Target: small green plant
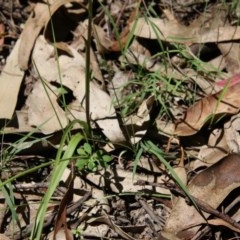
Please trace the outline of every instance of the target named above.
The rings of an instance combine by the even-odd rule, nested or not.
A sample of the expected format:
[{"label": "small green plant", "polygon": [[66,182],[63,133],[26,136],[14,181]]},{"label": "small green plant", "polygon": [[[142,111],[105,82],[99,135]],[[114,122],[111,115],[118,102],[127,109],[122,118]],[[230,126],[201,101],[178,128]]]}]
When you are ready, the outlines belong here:
[{"label": "small green plant", "polygon": [[112,160],[112,157],[109,155],[105,154],[103,150],[100,149],[94,152],[92,146],[88,143],[84,143],[82,146],[77,149],[78,157],[77,162],[76,160],[76,165],[79,170],[86,169],[91,171],[95,171],[97,170],[99,166],[106,168],[111,160]]},{"label": "small green plant", "polygon": [[83,235],[83,231],[84,231],[81,227],[77,227],[79,228],[72,230],[72,231],[74,235],[77,239],[84,239]]}]

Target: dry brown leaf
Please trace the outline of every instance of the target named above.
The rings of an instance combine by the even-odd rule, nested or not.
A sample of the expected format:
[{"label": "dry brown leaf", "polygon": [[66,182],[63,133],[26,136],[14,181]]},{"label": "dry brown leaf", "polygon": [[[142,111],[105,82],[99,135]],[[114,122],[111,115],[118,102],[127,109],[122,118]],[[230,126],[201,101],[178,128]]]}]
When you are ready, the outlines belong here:
[{"label": "dry brown leaf", "polygon": [[18,64],[18,53],[20,45],[20,42],[23,40],[20,38],[16,43],[11,53],[7,59],[6,65],[5,66],[0,76],[0,119],[11,119],[13,115],[16,105],[18,97],[18,95],[21,83],[24,76],[24,73],[20,68]]},{"label": "dry brown leaf", "polygon": [[152,39],[160,39],[164,41],[172,42],[187,43],[197,43],[216,42],[220,42],[236,40],[240,40],[240,27],[235,27],[231,26],[223,27],[209,28],[198,26],[200,27],[190,26],[185,26],[175,22],[176,21],[169,21],[157,18],[148,18],[146,21],[146,18],[140,18],[134,22],[129,25],[131,26],[131,30],[134,31],[134,35],[140,37]]},{"label": "dry brown leaf", "polygon": [[93,31],[95,38],[97,42],[98,50],[101,52],[112,52],[110,51],[116,52],[120,52],[125,46],[131,36],[130,31],[130,24],[135,20],[138,13],[139,8],[137,6],[132,12],[129,18],[126,23],[126,25],[120,34],[119,38],[118,40],[114,40],[110,39],[106,36],[106,34],[102,28],[96,25],[94,25]]},{"label": "dry brown leaf", "polygon": [[40,32],[47,23],[55,11],[63,5],[67,3],[76,1],[78,0],[57,0],[52,3],[52,5],[48,6],[48,4],[38,3],[37,3],[35,7],[34,12],[29,18],[26,23],[23,31],[21,35],[21,39],[22,39],[19,51],[18,58],[20,68],[24,70],[28,69],[28,65],[31,53],[36,40]]},{"label": "dry brown leaf", "polygon": [[224,136],[225,138],[230,152],[240,153],[240,137],[239,133],[240,129],[240,115],[239,113],[233,116],[232,116],[230,120],[224,124]]},{"label": "dry brown leaf", "polygon": [[[52,17],[51,20],[46,21],[44,29],[43,34],[48,43],[49,43],[53,44],[56,48],[62,52],[66,53],[70,56],[73,56],[68,44],[64,42],[69,38],[70,31],[71,32],[74,30],[74,36],[76,37],[75,27],[76,23],[73,19],[73,15],[76,17],[79,13],[79,15],[84,13],[87,14],[87,6],[84,6],[83,2],[78,0],[69,0],[61,5],[62,6],[60,6],[56,4],[60,1],[59,0],[55,0],[51,5],[51,9],[50,9]],[[54,35],[52,32],[54,28]],[[87,39],[87,36],[85,36],[85,39]],[[65,3],[69,3],[70,4],[65,4]]]},{"label": "dry brown leaf", "polygon": [[223,89],[228,83],[231,87],[232,86],[240,82],[240,73],[237,73],[235,74],[230,77],[216,82],[216,86],[217,85]]},{"label": "dry brown leaf", "polygon": [[[134,184],[135,181],[146,182],[159,183],[163,183],[166,179],[167,178],[163,175],[156,177],[153,173],[153,168],[151,164],[149,167],[151,170],[151,174],[144,174],[136,173],[134,176],[134,181],[133,178],[133,173],[130,171],[126,171],[125,169],[119,168],[116,169],[112,168],[105,169],[98,172],[92,173],[87,174],[86,178],[91,182],[98,186],[100,188],[102,188],[107,185],[111,191],[115,192],[116,193],[146,191],[152,191],[164,194],[170,194],[170,191],[168,189],[161,187],[155,187],[148,185],[143,186],[137,185]],[[159,173],[158,169],[157,171],[154,171],[154,173]],[[102,177],[105,176],[107,177]]]},{"label": "dry brown leaf", "polygon": [[[40,77],[48,82],[56,80],[56,77],[58,73],[58,69],[56,63],[56,61],[54,55],[54,47],[51,45],[47,43],[43,36],[39,36],[37,39],[32,52],[32,59],[34,63],[33,67],[35,74],[36,72],[36,77]],[[61,55],[58,60],[60,65],[61,58],[62,60]]]},{"label": "dry brown leaf", "polygon": [[198,154],[198,156],[196,160],[191,162],[190,165],[192,170],[194,171],[198,168],[203,167],[208,167],[217,162],[225,156],[230,152],[227,144],[226,139],[224,136],[223,129],[214,129],[211,133],[209,137],[208,144],[202,146]]},{"label": "dry brown leaf", "polygon": [[150,112],[152,108],[155,98],[154,96],[151,96],[144,100],[140,106],[136,115],[132,115],[125,120],[124,121],[126,128],[127,133],[131,140],[132,144],[134,144],[138,142],[142,139],[146,132],[147,132],[150,121]]},{"label": "dry brown leaf", "polygon": [[210,67],[209,70],[210,71],[218,69],[219,70],[215,73],[218,74],[218,73],[222,74],[223,72],[218,71],[220,70],[224,70],[225,66],[226,68],[226,63],[224,57],[221,55],[207,62],[207,66]]},{"label": "dry brown leaf", "polygon": [[118,226],[107,216],[100,216],[102,217],[94,218],[89,220],[88,223],[94,224],[95,223],[102,223],[106,224],[110,227],[111,227],[112,230],[117,233],[124,239],[130,240],[134,240],[136,239],[132,237],[125,232]]},{"label": "dry brown leaf", "polygon": [[[91,116],[93,120],[95,120],[98,125],[101,129],[104,134],[111,142],[116,143],[125,142],[126,140],[125,136],[123,134],[118,122],[116,114],[112,104],[110,96],[105,92],[100,89],[94,84],[90,84],[90,96],[91,102],[90,106]],[[82,99],[81,102],[84,98],[84,95]],[[77,94],[77,90],[76,88],[76,92]]]},{"label": "dry brown leaf", "polygon": [[240,68],[240,44],[235,42],[231,42],[229,43],[220,43],[219,42],[218,47],[221,52],[223,57],[224,57],[226,65],[226,71],[232,74],[238,73]]},{"label": "dry brown leaf", "polygon": [[240,91],[240,84],[239,82],[231,86],[227,87],[220,92],[213,95],[208,96],[200,100],[190,107],[185,114],[185,118],[176,124],[175,133],[176,135],[183,136],[193,135],[194,134],[201,129],[201,128],[208,120],[213,120],[215,115],[217,116],[220,114],[234,114],[238,112],[240,105],[240,101],[239,97]]},{"label": "dry brown leaf", "polygon": [[158,130],[158,134],[163,135],[168,137],[173,135],[174,133],[175,127],[173,123],[171,122],[164,121],[160,119],[157,119],[156,122],[156,126]]},{"label": "dry brown leaf", "polygon": [[[185,68],[183,71],[186,76],[187,76],[196,82],[199,87],[207,94],[213,94],[219,92],[222,88],[218,85],[214,83],[216,82],[210,81],[203,76],[198,73],[198,72],[194,70],[189,68]],[[214,69],[212,68],[211,67],[209,63],[208,65],[209,69],[206,69],[206,71],[210,71]],[[202,67],[204,67],[203,65]]]},{"label": "dry brown leaf", "polygon": [[0,234],[0,239],[3,240],[10,240],[10,238],[3,234]]},{"label": "dry brown leaf", "polygon": [[[88,37],[88,20],[87,18],[84,22],[80,23],[79,23],[77,28],[74,32],[74,38],[71,44],[72,47],[80,52],[81,51],[83,51],[85,47],[85,39],[89,38]],[[92,71],[93,77],[94,75],[94,80],[98,80],[95,82],[104,90],[106,89],[105,84],[105,82],[103,78],[102,72],[100,68],[97,56],[95,52],[92,47],[91,45],[90,48],[90,66]],[[102,53],[97,45],[98,50],[98,54]],[[96,25],[93,25],[93,35],[94,33],[95,28],[94,26]],[[98,32],[102,30],[103,29],[97,26],[96,27],[100,29]],[[98,41],[95,42],[98,43]],[[106,42],[105,40],[104,43]]]},{"label": "dry brown leaf", "polygon": [[[187,183],[187,174],[184,164],[184,160],[183,155],[182,157],[178,165],[179,166],[174,167],[174,170],[177,175],[184,185],[188,184]],[[172,203],[173,205],[178,201],[178,197],[174,195],[172,195]]]},{"label": "dry brown leaf", "polygon": [[4,39],[5,31],[5,27],[3,23],[0,23],[0,50],[3,44],[4,44],[4,40],[5,38]]},{"label": "dry brown leaf", "polygon": [[31,126],[37,126],[43,133],[48,134],[66,127],[68,123],[65,112],[63,110],[57,103],[58,92],[57,88],[49,84],[45,83],[45,89],[41,82],[37,82],[34,87],[26,102],[26,106],[28,107],[28,124]]},{"label": "dry brown leaf", "polygon": [[19,63],[21,69],[26,70],[28,67],[29,60],[32,49],[36,39],[44,25],[48,18],[49,14],[48,8],[47,4],[37,3],[34,10],[34,14],[31,15],[25,24],[25,25],[24,29],[21,35],[22,41],[19,51],[18,59]]},{"label": "dry brown leaf", "polygon": [[133,41],[132,45],[130,47],[126,52],[124,56],[120,56],[119,60],[122,62],[126,62],[134,64],[143,66],[143,68],[153,72],[155,71],[151,68],[157,69],[155,68],[161,64],[155,62],[150,56],[146,56],[150,54],[147,53],[147,50],[143,53],[137,49],[134,50],[134,46],[136,41]]},{"label": "dry brown leaf", "polygon": [[[190,194],[196,198],[216,209],[223,200],[227,197],[230,192],[240,186],[240,177],[239,173],[240,155],[236,154],[231,154],[205,170],[196,175],[193,179],[188,185],[188,189]],[[170,216],[167,220],[164,230],[167,234],[166,235],[176,236],[180,239],[191,239],[197,232],[201,226],[202,223],[205,223],[205,220],[196,209],[194,206],[189,206],[186,202],[184,198],[179,198],[175,205],[174,205]],[[209,215],[208,213],[203,213],[206,219]],[[172,238],[166,238],[171,240]]]},{"label": "dry brown leaf", "polygon": [[[33,52],[32,57],[35,63],[35,72],[38,72],[39,78],[43,79],[47,82],[56,83],[72,91],[72,93],[75,99],[70,105],[69,112],[65,113],[63,109],[58,105],[57,100],[58,93],[56,88],[54,90],[56,94],[50,93],[50,98],[56,111],[59,115],[59,119],[62,124],[59,124],[47,97],[45,92],[45,97],[43,87],[37,86],[40,92],[40,94],[33,90],[30,96],[31,100],[27,105],[29,108],[29,124],[37,126],[45,133],[50,133],[61,129],[61,125],[65,127],[67,123],[67,119],[75,118],[86,122],[85,103],[85,71],[84,66],[85,62],[83,57],[73,48],[68,46],[72,53],[73,57],[63,55],[59,56],[58,60],[60,68],[60,78],[59,75],[57,62],[53,55],[54,50],[53,46],[46,42],[42,35],[37,40]],[[109,95],[92,82],[90,82],[90,109],[91,119],[97,123],[107,137],[113,142],[125,142],[126,140],[119,125],[116,114]],[[36,95],[35,99],[36,99],[43,104],[34,103],[34,96]],[[50,84],[51,89],[53,89],[52,84]],[[79,107],[75,109],[74,105]]]},{"label": "dry brown leaf", "polygon": [[57,49],[60,50],[61,50],[66,53],[70,56],[73,57],[73,53],[72,53],[71,49],[70,49],[68,44],[63,42],[57,42],[54,44]]},{"label": "dry brown leaf", "polygon": [[29,132],[34,131],[34,127],[33,129],[30,125],[29,127],[28,120],[28,112],[25,110],[21,111],[16,111],[16,114],[18,122],[18,128],[10,128],[12,129],[6,128],[6,130],[4,131],[9,132],[14,131],[18,132],[20,131],[25,132]]},{"label": "dry brown leaf", "polygon": [[[40,35],[36,41],[36,43],[33,50],[32,57],[32,58],[34,62],[34,70],[37,74],[36,75],[49,82],[52,82],[57,81],[55,80],[59,78],[59,71],[61,72],[60,73],[67,71],[68,69],[72,67],[76,67],[80,69],[84,73],[80,74],[79,71],[77,76],[80,78],[84,78],[85,76],[84,70],[85,64],[85,60],[82,55],[79,54],[76,49],[72,48],[73,47],[68,46],[70,51],[73,56],[72,57],[65,55],[63,55],[59,56],[58,60],[55,59],[54,48],[51,44],[48,43],[42,35]],[[58,61],[60,68],[59,70],[58,68],[58,67],[57,60]],[[71,83],[68,84],[75,84],[70,81]]]},{"label": "dry brown leaf", "polygon": [[[53,231],[48,234],[48,238],[46,239],[50,240],[74,240],[73,234],[71,230],[67,228],[68,229],[61,228],[56,235],[56,238],[53,237],[54,233]],[[66,237],[66,231],[68,235],[68,239]]]},{"label": "dry brown leaf", "polygon": [[[232,42],[224,42],[222,43],[216,42],[218,48],[222,54],[223,59],[225,60],[227,73],[228,72],[234,74],[239,72],[240,64],[239,54],[240,52],[240,44],[237,42],[230,41]],[[212,22],[212,27],[228,27],[232,26],[227,15],[228,13],[227,8],[223,6],[220,7],[215,9],[213,9],[213,15],[214,21],[210,21]]]},{"label": "dry brown leaf", "polygon": [[208,223],[209,224],[217,226],[221,225],[226,227],[236,232],[240,233],[240,230],[237,228],[233,226],[229,223],[225,221],[222,219],[216,218],[218,219],[211,219],[207,221]]},{"label": "dry brown leaf", "polygon": [[108,38],[106,32],[99,26],[95,24],[94,26],[93,24],[93,33],[95,38],[98,51],[100,54],[103,53],[109,52],[110,47],[111,49],[112,43],[111,39]]}]

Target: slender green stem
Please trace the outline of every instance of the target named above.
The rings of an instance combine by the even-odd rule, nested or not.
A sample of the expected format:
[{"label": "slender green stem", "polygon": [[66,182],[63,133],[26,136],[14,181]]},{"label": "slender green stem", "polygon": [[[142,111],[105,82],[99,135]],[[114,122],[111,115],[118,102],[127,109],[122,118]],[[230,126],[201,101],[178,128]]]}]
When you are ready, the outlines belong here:
[{"label": "slender green stem", "polygon": [[88,128],[90,136],[91,138],[91,125],[90,106],[90,82],[91,78],[90,59],[91,41],[92,23],[92,0],[89,0],[88,11],[88,33],[87,40],[85,40],[86,46],[86,73],[85,84],[85,88],[86,104],[85,102],[86,117]]}]

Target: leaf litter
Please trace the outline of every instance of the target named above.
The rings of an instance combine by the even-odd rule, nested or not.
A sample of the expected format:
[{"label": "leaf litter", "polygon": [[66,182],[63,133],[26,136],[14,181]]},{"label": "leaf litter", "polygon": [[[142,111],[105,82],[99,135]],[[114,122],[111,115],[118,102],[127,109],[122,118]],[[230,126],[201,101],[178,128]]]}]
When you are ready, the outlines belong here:
[{"label": "leaf litter", "polygon": [[[86,122],[86,44],[89,45],[91,59],[90,101],[89,110],[91,121],[91,130],[101,138],[88,140],[78,150],[82,158],[89,157],[86,169],[77,170],[73,160],[65,170],[47,208],[48,220],[43,224],[46,239],[91,239],[95,238],[130,239],[226,239],[239,236],[239,204],[237,192],[239,188],[239,86],[239,46],[240,32],[238,24],[239,6],[232,1],[225,4],[214,1],[191,1],[187,4],[183,1],[125,1],[94,1],[91,39],[88,39],[88,3],[80,0],[12,1],[7,4],[0,0],[0,23],[1,65],[0,86],[0,113],[2,133],[1,154],[2,163],[1,180],[1,202],[13,203],[18,213],[19,227],[15,222],[13,209],[1,203],[1,238],[12,239],[29,239],[40,202],[49,186],[52,160],[61,145],[61,138],[70,122],[77,120],[82,123]],[[151,153],[142,150],[146,140],[156,143],[162,155],[173,168],[173,172]],[[88,131],[84,124],[74,124],[72,132],[86,136]],[[174,173],[185,184],[188,194],[174,180]],[[20,174],[35,168],[35,173]],[[12,210],[12,218],[7,217]],[[111,160],[110,164],[103,159]],[[12,46],[7,45],[12,41]]]}]

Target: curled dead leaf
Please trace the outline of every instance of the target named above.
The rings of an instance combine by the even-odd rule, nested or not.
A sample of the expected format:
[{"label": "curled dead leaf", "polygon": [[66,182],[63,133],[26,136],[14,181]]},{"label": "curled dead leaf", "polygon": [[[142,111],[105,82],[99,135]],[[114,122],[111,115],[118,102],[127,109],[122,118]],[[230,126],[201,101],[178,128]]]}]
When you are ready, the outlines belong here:
[{"label": "curled dead leaf", "polygon": [[22,40],[20,38],[15,45],[10,55],[8,56],[6,64],[0,75],[0,118],[11,119],[15,110],[18,98],[18,95],[22,81],[24,76],[24,72],[22,71],[21,70],[18,64],[18,59],[17,57],[20,45]]},{"label": "curled dead leaf", "polygon": [[97,44],[97,45],[99,52],[112,52],[110,51],[116,52],[120,52],[126,45],[129,40],[132,36],[130,29],[130,24],[135,21],[136,17],[138,13],[139,9],[137,6],[132,13],[127,21],[127,24],[120,34],[119,39],[115,40],[111,39],[106,36],[106,34],[102,28],[95,24],[93,29],[93,33],[95,37]]},{"label": "curled dead leaf", "polygon": [[185,114],[185,118],[176,123],[175,134],[181,136],[185,136],[192,135],[199,131],[204,124],[210,120],[213,120],[220,115],[227,114],[233,114],[237,113],[240,107],[240,101],[239,97],[240,93],[240,83],[238,82],[231,86],[225,88],[221,91],[215,94],[206,97],[200,100],[190,107]]},{"label": "curled dead leaf", "polygon": [[[45,89],[40,81],[36,83],[33,90],[27,99],[28,115],[28,124],[32,126],[39,126],[39,128],[45,134],[60,130],[61,128],[66,126],[69,118],[73,117],[86,122],[86,114],[84,109],[85,103],[85,81],[84,58],[76,50],[69,46],[72,53],[73,57],[62,55],[58,58],[59,65],[61,70],[61,81],[59,78],[57,63],[56,59],[52,55],[54,50],[53,46],[46,41],[42,35],[37,40],[32,54],[35,64],[35,71],[39,74],[39,78],[44,79],[48,88]],[[119,125],[119,123],[109,95],[92,82],[90,84],[90,97],[91,101],[90,106],[91,117],[102,130],[105,135],[113,142],[125,142],[126,140]],[[67,89],[72,92],[73,98],[70,107],[69,112],[66,113],[64,109],[57,103],[60,96],[59,90],[60,86]],[[73,103],[80,107],[74,110],[73,108]],[[52,89],[49,92],[49,97],[45,97],[47,96],[48,89]],[[49,99],[52,103],[52,106],[49,101]]]},{"label": "curled dead leaf", "polygon": [[[233,190],[240,186],[240,177],[239,173],[240,155],[238,154],[232,154],[225,157],[215,164],[203,171],[196,175],[193,179],[188,185],[188,189],[190,194],[197,199],[200,199],[201,201],[206,203],[214,209],[216,209],[221,203],[229,194]],[[190,239],[195,236],[202,224],[206,222],[202,215],[197,211],[195,207],[188,205],[184,199],[180,197],[176,203],[173,207],[171,214],[167,221],[162,235],[167,236],[175,236],[179,239]],[[204,217],[207,218],[210,214],[203,212]],[[165,238],[168,239],[174,239],[172,238]]]},{"label": "curled dead leaf", "polygon": [[172,42],[187,43],[191,42],[192,43],[197,43],[216,42],[220,42],[236,40],[240,40],[240,27],[229,26],[225,27],[217,27],[213,28],[203,27],[201,25],[197,26],[185,26],[181,24],[174,21],[166,21],[165,19],[155,18],[141,18],[130,24],[132,32],[133,31],[135,36],[152,39],[160,39],[164,41]]},{"label": "curled dead leaf", "polygon": [[60,0],[58,1],[54,1],[50,6],[47,4],[41,3],[37,3],[34,9],[34,13],[30,15],[30,16],[26,23],[23,31],[21,35],[21,43],[18,55],[18,59],[19,65],[22,70],[24,70],[28,69],[28,65],[30,56],[34,45],[37,38],[40,32],[43,28],[49,21],[54,13],[55,12],[62,6],[67,3],[77,1],[75,0]]},{"label": "curled dead leaf", "polygon": [[155,101],[155,97],[153,96],[151,96],[142,102],[142,103],[139,108],[137,113],[129,117],[124,121],[126,125],[126,129],[127,133],[130,137],[132,144],[134,144],[140,141],[147,131],[150,121],[150,113],[152,109],[152,107]]}]

